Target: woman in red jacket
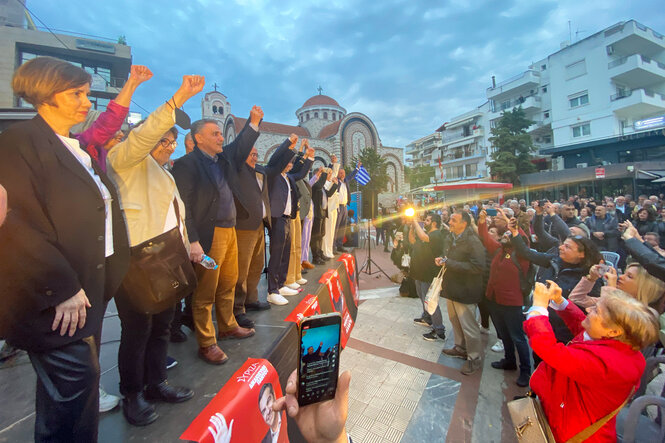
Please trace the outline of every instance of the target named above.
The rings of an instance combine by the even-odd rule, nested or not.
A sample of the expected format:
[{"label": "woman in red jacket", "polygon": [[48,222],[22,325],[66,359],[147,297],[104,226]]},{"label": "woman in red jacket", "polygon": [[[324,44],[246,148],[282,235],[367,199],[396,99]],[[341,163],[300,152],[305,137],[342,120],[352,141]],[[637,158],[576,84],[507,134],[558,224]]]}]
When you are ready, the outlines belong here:
[{"label": "woman in red jacket", "polygon": [[[645,361],[640,349],[656,341],[658,336],[658,321],[655,314],[647,307],[633,298],[615,294],[603,295],[595,306],[589,308],[587,317],[574,303],[570,303],[561,296],[561,288],[550,281],[550,289],[537,282],[534,291],[533,306],[527,313],[527,319],[524,326],[532,348],[543,360],[531,377],[530,385],[541,401],[544,411],[557,442],[566,441],[620,407],[637,386],[645,367]],[[576,337],[567,345],[557,342],[548,319],[547,304],[555,310]],[[585,442],[616,442],[616,416],[612,418]]]}]

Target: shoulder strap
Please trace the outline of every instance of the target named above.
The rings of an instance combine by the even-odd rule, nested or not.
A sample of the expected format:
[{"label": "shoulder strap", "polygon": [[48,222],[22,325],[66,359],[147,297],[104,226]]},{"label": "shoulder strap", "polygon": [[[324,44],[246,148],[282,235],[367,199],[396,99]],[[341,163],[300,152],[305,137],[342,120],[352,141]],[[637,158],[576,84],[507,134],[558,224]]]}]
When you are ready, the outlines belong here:
[{"label": "shoulder strap", "polygon": [[586,440],[594,434],[603,426],[616,415],[620,412],[620,411],[628,402],[632,397],[636,390],[636,387],[633,387],[629,395],[623,403],[616,409],[601,419],[584,429],[567,441],[567,443],[580,443]]},{"label": "shoulder strap", "polygon": [[527,272],[528,274],[528,268],[526,272],[523,272],[522,268],[517,258],[516,253],[513,252],[515,251],[511,251],[510,256],[512,263],[517,267],[520,278],[521,279],[526,276]]},{"label": "shoulder strap", "polygon": [[176,197],[174,197],[173,203],[176,216],[177,220],[177,225],[180,231],[180,215],[178,202]]}]

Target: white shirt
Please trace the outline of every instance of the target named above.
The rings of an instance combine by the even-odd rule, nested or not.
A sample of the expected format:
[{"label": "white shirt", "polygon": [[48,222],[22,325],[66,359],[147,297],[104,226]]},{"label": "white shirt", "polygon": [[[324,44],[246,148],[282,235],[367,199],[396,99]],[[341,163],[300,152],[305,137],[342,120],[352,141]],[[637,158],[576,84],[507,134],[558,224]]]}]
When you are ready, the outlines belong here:
[{"label": "white shirt", "polygon": [[291,210],[292,209],[291,204],[291,189],[290,182],[286,174],[282,174],[282,176],[286,182],[287,183],[288,191],[286,203],[283,216],[284,215],[291,217]]},{"label": "white shirt", "polygon": [[70,152],[79,162],[89,174],[97,186],[103,199],[105,207],[105,258],[114,254],[113,241],[112,210],[112,198],[109,191],[95,172],[92,166],[92,160],[88,153],[81,149],[78,140],[58,135],[60,139]]},{"label": "white shirt", "polygon": [[[259,186],[259,190],[263,191],[263,174],[259,173],[260,172],[255,172],[257,181]],[[262,197],[261,196],[262,210],[262,218],[265,219],[266,217],[266,211],[265,202],[264,202]]]},{"label": "white shirt", "polygon": [[346,206],[348,202],[348,192],[346,184],[342,181],[340,181],[338,194],[339,192],[339,205],[342,206]]}]

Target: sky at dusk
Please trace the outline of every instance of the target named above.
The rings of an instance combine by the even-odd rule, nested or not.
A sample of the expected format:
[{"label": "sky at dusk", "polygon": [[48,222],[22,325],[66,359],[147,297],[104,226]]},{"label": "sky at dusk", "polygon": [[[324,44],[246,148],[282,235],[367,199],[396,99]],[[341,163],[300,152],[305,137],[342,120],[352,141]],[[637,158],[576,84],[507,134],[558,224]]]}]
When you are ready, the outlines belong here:
[{"label": "sky at dusk", "polygon": [[[375,122],[383,145],[401,147],[428,134],[450,118],[482,104],[493,74],[499,82],[528,68],[529,64],[558,50],[561,42],[569,39],[569,19],[574,42],[620,21],[634,19],[665,35],[665,11],[662,0],[535,0],[369,1],[243,0],[137,1],[27,0],[27,7],[50,28],[115,39],[125,34],[136,64],[148,65],[156,76],[139,88],[134,101],[152,111],[176,90],[184,73],[205,75],[207,93],[215,82],[231,102],[233,114],[245,117],[254,103],[263,107],[267,121],[297,125],[295,111],[322,86],[323,93],[336,99],[348,112],[363,112]],[[200,93],[183,107],[193,120],[201,117]]]}]

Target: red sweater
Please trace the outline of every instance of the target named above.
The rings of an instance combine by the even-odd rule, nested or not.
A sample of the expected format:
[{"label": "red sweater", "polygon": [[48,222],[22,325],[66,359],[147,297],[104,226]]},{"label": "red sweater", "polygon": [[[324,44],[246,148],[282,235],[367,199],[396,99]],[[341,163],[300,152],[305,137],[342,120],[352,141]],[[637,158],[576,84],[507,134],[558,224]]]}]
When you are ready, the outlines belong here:
[{"label": "red sweater", "polygon": [[[490,256],[496,254],[493,259],[490,268],[489,278],[485,294],[486,298],[504,306],[523,306],[523,298],[520,286],[520,276],[512,258],[501,250],[501,244],[489,236],[486,223],[480,223],[478,227],[479,236]],[[523,277],[528,270],[529,264],[528,260],[518,256],[518,261],[522,269]],[[512,254],[512,247],[509,247],[507,251]],[[525,235],[521,228],[519,231],[521,235]]]},{"label": "red sweater", "polygon": [[[590,340],[584,341],[584,329],[580,326],[586,315],[573,303],[569,303],[565,310],[558,313],[576,337],[567,346],[557,342],[547,316],[534,316],[524,322],[524,329],[529,338],[531,347],[543,360],[531,377],[530,386],[538,396],[557,442],[565,442],[584,429],[613,411],[623,403],[632,391],[633,387],[637,387],[645,367],[645,360],[640,352],[632,349],[629,345],[613,339]],[[616,442],[616,415],[585,442]]]}]

